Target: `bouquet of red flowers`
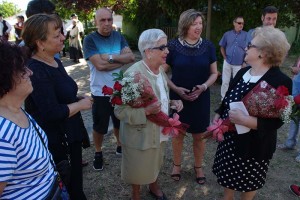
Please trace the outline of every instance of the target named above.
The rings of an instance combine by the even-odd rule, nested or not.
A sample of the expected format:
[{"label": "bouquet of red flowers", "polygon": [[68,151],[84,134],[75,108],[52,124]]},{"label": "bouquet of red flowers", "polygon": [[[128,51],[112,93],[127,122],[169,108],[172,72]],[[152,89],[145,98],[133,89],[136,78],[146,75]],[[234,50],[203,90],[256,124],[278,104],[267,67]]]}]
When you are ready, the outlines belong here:
[{"label": "bouquet of red flowers", "polygon": [[265,81],[261,81],[249,92],[247,94],[242,100],[249,113],[250,116],[260,117],[267,118],[281,118],[284,123],[289,123],[292,118],[293,114],[293,110],[294,102],[293,97],[289,93],[288,89],[284,86],[280,86],[276,89]]},{"label": "bouquet of red flowers", "polygon": [[[124,77],[122,71],[119,73],[114,73],[115,81],[113,88],[105,86],[102,89],[102,93],[105,95],[110,95],[112,105],[128,105],[134,108],[146,107],[151,104],[158,101],[158,100],[149,81],[144,75],[139,72],[131,73]],[[162,134],[168,135],[174,137],[180,133],[185,135],[186,129],[190,126],[186,124],[179,121],[179,116],[175,113],[171,119],[167,114],[161,111],[156,114],[147,115],[147,119],[156,124],[163,127]]]}]

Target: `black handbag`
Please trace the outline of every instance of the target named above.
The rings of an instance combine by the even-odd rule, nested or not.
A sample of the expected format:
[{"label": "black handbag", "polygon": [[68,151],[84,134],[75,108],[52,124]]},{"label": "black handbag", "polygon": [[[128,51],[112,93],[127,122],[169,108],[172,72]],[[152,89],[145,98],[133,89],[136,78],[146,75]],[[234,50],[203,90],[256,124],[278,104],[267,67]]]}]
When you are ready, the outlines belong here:
[{"label": "black handbag", "polygon": [[86,129],[82,118],[81,113],[80,114],[80,130],[82,134],[83,138],[82,141],[82,148],[86,149],[87,148],[91,146],[90,141],[90,139],[88,133]]},{"label": "black handbag", "polygon": [[[54,162],[50,156],[50,162],[57,173],[57,175],[49,193],[47,200],[68,200],[70,199],[66,187],[70,184],[71,168],[69,160],[63,160],[56,164],[55,166]],[[48,150],[42,137],[41,134],[36,126],[33,121],[29,118],[42,143],[44,147]]]},{"label": "black handbag", "polygon": [[71,171],[71,166],[69,161],[67,160],[64,160],[60,161],[60,162],[56,164],[56,169],[60,176],[63,182],[66,186],[68,188],[70,187]]}]

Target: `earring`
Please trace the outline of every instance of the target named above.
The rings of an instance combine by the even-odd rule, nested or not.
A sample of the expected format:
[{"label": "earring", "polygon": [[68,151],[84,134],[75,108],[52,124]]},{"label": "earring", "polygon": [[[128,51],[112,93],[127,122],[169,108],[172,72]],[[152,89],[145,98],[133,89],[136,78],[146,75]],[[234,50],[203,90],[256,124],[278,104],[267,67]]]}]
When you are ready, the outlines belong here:
[{"label": "earring", "polygon": [[148,58],[150,61],[152,57],[150,56]]},{"label": "earring", "polygon": [[257,57],[260,59],[263,57],[260,55]]}]

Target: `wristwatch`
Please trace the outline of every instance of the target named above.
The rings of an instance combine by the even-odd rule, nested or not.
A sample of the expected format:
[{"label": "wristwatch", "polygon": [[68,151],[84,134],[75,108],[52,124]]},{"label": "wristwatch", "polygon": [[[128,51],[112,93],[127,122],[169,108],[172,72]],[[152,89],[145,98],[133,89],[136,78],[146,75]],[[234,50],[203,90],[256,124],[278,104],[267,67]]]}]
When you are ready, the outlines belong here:
[{"label": "wristwatch", "polygon": [[112,55],[110,53],[108,61],[110,64],[114,63],[114,61]]}]

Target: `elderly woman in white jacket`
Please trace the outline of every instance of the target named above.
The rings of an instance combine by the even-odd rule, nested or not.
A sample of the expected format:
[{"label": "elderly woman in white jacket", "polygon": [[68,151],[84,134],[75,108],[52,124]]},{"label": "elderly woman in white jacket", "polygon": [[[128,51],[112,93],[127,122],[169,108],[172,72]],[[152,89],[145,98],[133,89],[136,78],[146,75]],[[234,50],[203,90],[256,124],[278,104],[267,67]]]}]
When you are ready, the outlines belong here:
[{"label": "elderly woman in white jacket", "polygon": [[182,102],[177,100],[169,101],[169,91],[166,80],[166,75],[161,67],[166,61],[167,54],[169,53],[167,46],[167,36],[161,29],[150,29],[143,32],[140,36],[138,44],[139,49],[142,55],[143,59],[133,65],[125,72],[124,77],[128,76],[131,72],[139,72],[147,78],[151,85],[157,98],[159,101],[142,108],[134,108],[127,105],[119,106],[115,107],[115,115],[121,120],[120,133],[120,139],[123,151],[122,160],[121,177],[126,182],[132,184],[132,200],[140,200],[140,185],[149,184],[149,191],[151,195],[160,200],[166,200],[167,198],[158,185],[157,179],[161,166],[163,162],[165,142],[169,137],[162,134],[162,127],[148,120],[146,115],[155,114],[161,111],[168,114],[169,106],[174,106],[178,112],[183,108]]}]

